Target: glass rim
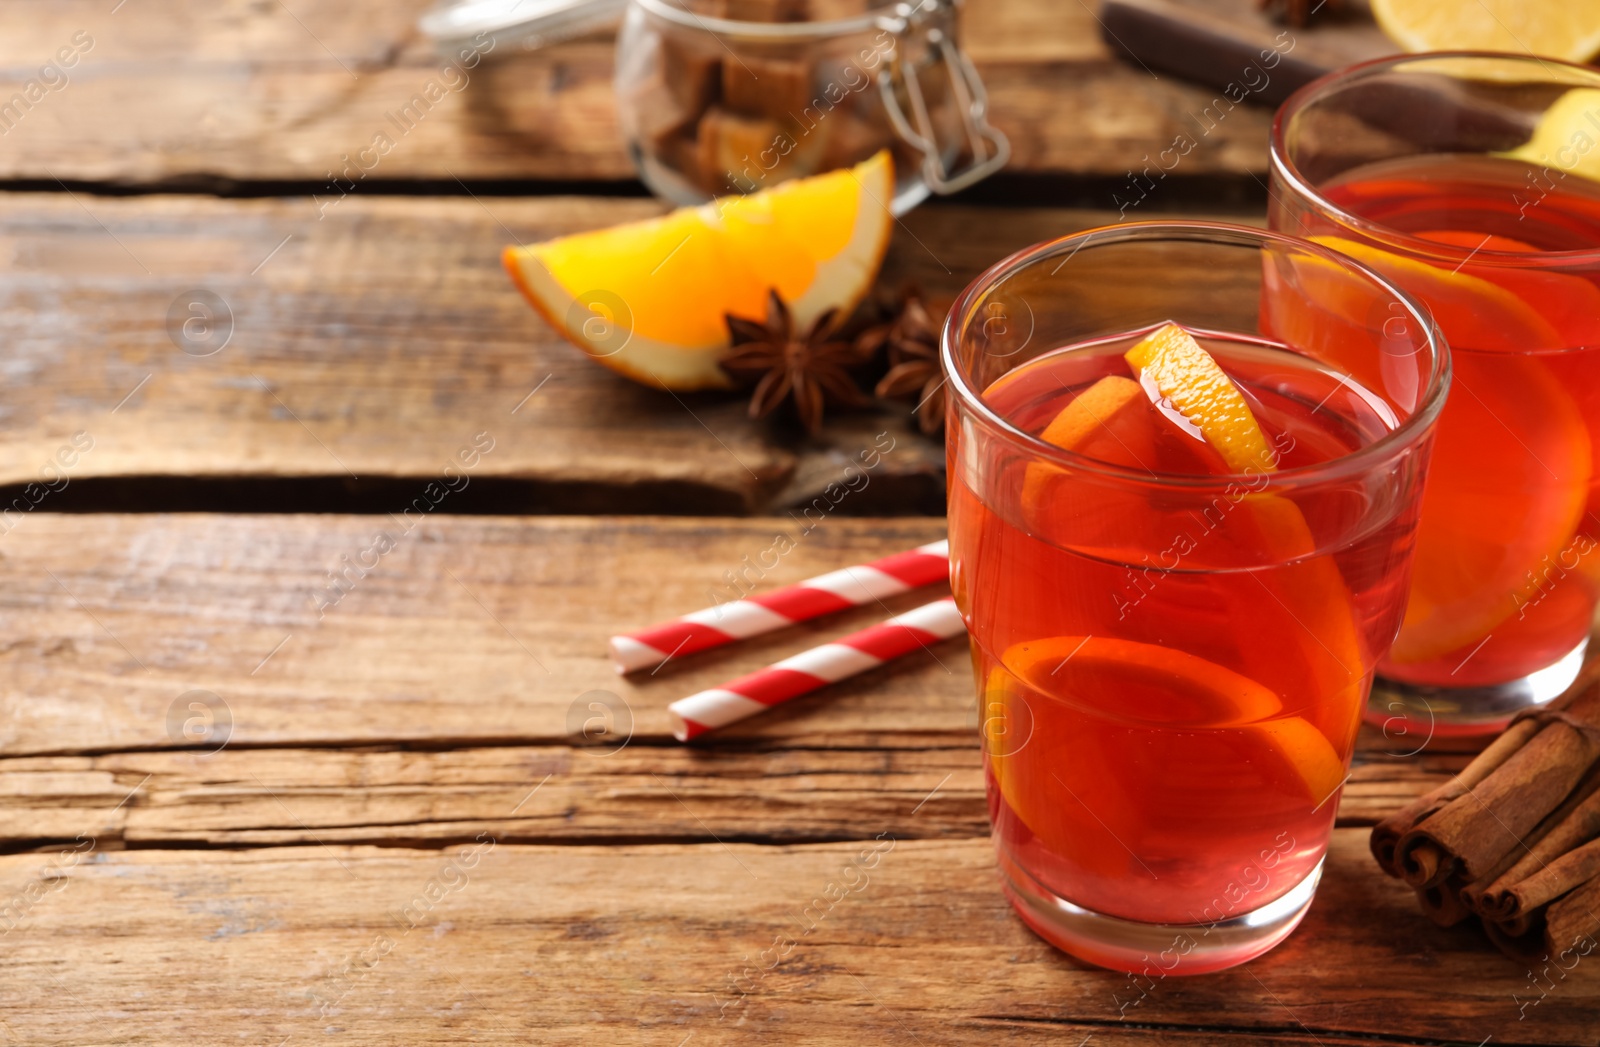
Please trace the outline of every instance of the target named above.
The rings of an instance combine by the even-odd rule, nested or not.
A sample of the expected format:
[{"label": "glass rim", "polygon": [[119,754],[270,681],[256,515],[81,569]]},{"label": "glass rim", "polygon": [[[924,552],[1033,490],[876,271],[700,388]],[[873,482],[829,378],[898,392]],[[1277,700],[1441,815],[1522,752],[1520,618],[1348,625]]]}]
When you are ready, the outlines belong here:
[{"label": "glass rim", "polygon": [[[946,318],[941,335],[941,362],[956,402],[998,436],[1029,455],[1077,471],[1154,486],[1194,489],[1222,488],[1245,481],[1255,484],[1266,478],[1261,490],[1299,487],[1360,472],[1372,462],[1420,440],[1438,418],[1451,382],[1452,364],[1443,335],[1425,305],[1359,261],[1310,241],[1263,229],[1218,222],[1173,220],[1101,226],[1038,243],[1009,255],[980,274],[960,294]],[[1200,475],[1156,472],[1118,465],[1051,444],[1021,429],[992,409],[970,381],[957,356],[961,332],[966,331],[979,299],[1010,278],[1039,263],[1065,253],[1069,257],[1086,246],[1125,242],[1157,242],[1167,240],[1256,248],[1276,244],[1314,255],[1366,278],[1401,304],[1421,335],[1420,340],[1432,358],[1418,407],[1401,423],[1376,440],[1328,461],[1274,471]]]},{"label": "glass rim", "polygon": [[910,6],[898,1],[876,5],[859,15],[848,18],[823,21],[777,22],[745,21],[698,14],[671,0],[630,0],[640,9],[682,27],[709,32],[714,35],[764,40],[793,42],[840,36],[875,28],[887,28],[887,22],[902,17],[900,8],[907,7],[906,16],[910,13]]},{"label": "glass rim", "polygon": [[[1413,254],[1455,262],[1476,258],[1505,268],[1540,269],[1591,265],[1600,260],[1600,247],[1561,251],[1512,252],[1486,249],[1470,250],[1413,236],[1385,224],[1360,217],[1332,203],[1302,174],[1289,155],[1285,139],[1289,121],[1317,102],[1330,90],[1407,64],[1426,65],[1436,62],[1491,60],[1544,68],[1557,67],[1600,88],[1600,68],[1525,54],[1488,51],[1441,51],[1394,55],[1365,61],[1326,74],[1297,89],[1283,102],[1274,116],[1269,135],[1269,167],[1292,192],[1313,202],[1317,208],[1335,217],[1340,223]],[[1560,82],[1548,75],[1537,79],[1553,85]]]}]

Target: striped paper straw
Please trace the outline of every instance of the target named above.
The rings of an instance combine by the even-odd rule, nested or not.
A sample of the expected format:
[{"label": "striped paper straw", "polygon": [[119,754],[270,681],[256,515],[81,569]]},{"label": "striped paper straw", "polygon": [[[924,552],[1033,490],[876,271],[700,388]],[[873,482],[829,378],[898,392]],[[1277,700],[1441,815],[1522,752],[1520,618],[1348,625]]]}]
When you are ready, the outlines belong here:
[{"label": "striped paper straw", "polygon": [[610,651],[619,674],[660,665],[671,657],[691,654],[787,627],[792,624],[845,610],[949,578],[948,542],[942,540],[902,553],[836,571],[764,594],[724,603],[632,633],[610,638]]},{"label": "striped paper straw", "polygon": [[835,641],[806,651],[719,687],[685,697],[667,707],[676,739],[686,742],[708,731],[745,719],[770,707],[922,649],[933,642],[961,635],[966,630],[953,598],[946,597]]}]

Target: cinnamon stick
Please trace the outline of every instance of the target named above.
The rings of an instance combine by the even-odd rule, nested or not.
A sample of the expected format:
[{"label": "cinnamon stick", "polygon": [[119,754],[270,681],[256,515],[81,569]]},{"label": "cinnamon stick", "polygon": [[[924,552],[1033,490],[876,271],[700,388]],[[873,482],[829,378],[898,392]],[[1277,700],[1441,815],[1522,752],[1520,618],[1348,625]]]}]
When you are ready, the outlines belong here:
[{"label": "cinnamon stick", "polygon": [[1600,839],[1592,841],[1561,854],[1547,865],[1523,879],[1484,897],[1482,907],[1490,918],[1505,921],[1513,920],[1566,894],[1600,875]]},{"label": "cinnamon stick", "polygon": [[1546,916],[1545,942],[1551,955],[1558,955],[1575,949],[1584,956],[1596,948],[1596,936],[1600,931],[1600,879],[1592,879],[1549,906]]},{"label": "cinnamon stick", "polygon": [[1483,926],[1492,943],[1508,957],[1530,964],[1537,962],[1541,956],[1548,956],[1548,948],[1542,924],[1535,929],[1525,928],[1521,933],[1514,933],[1513,929],[1494,921],[1484,920]]},{"label": "cinnamon stick", "polygon": [[[1551,817],[1536,841],[1530,839],[1528,850],[1511,867],[1485,877],[1482,888],[1468,893],[1467,903],[1488,919],[1510,920],[1530,908],[1558,897],[1600,871],[1600,864],[1587,873],[1569,865],[1561,865],[1566,880],[1552,880],[1549,873],[1565,857],[1600,833],[1600,767],[1592,768],[1570,797]],[[1526,886],[1532,880],[1538,880],[1538,887]]]},{"label": "cinnamon stick", "polygon": [[1464,794],[1486,778],[1537,733],[1541,725],[1530,719],[1514,723],[1471,761],[1462,771],[1443,785],[1412,801],[1382,820],[1374,827],[1370,839],[1370,847],[1381,868],[1392,877],[1400,877],[1400,871],[1395,862],[1397,847],[1402,836],[1420,822]]},{"label": "cinnamon stick", "polygon": [[1479,783],[1426,818],[1404,834],[1397,845],[1395,863],[1406,883],[1416,889],[1435,886],[1454,874],[1466,881],[1478,880],[1521,843],[1522,839],[1563,802],[1600,753],[1600,733],[1585,726],[1600,724],[1600,687],[1578,695],[1566,708],[1540,727],[1536,734]]},{"label": "cinnamon stick", "polygon": [[1464,883],[1451,877],[1443,883],[1416,891],[1420,908],[1433,922],[1442,927],[1451,927],[1474,915],[1473,910],[1466,905],[1461,896]]},{"label": "cinnamon stick", "polygon": [[[1588,797],[1600,789],[1600,760],[1588,770],[1566,800],[1549,815],[1522,841],[1525,846],[1519,850],[1515,849],[1463,890],[1463,900],[1482,915],[1482,897],[1497,886],[1509,886],[1516,881],[1505,877],[1515,868],[1517,881],[1529,875],[1548,860],[1549,852],[1540,850],[1540,846],[1547,837],[1567,820]],[[1530,852],[1539,851],[1537,859],[1530,859]],[[1582,843],[1583,839],[1577,839],[1573,843]]]}]

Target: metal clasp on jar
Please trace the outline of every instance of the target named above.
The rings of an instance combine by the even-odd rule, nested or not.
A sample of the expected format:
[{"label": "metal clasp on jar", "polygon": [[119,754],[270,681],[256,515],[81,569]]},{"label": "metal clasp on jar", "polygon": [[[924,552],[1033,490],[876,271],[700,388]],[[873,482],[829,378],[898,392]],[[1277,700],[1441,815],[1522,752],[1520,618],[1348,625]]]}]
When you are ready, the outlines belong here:
[{"label": "metal clasp on jar", "polygon": [[[894,132],[922,154],[922,177],[930,189],[944,196],[974,184],[1003,167],[1010,158],[1010,144],[1005,134],[987,122],[987,92],[974,66],[952,36],[954,9],[946,0],[921,0],[919,4],[899,3],[890,14],[880,17],[877,24],[895,39],[895,50],[876,78]],[[965,142],[942,143],[917,71],[920,53],[929,55],[945,69],[956,110],[964,132]],[[965,148],[971,159],[953,171],[949,165]]]}]

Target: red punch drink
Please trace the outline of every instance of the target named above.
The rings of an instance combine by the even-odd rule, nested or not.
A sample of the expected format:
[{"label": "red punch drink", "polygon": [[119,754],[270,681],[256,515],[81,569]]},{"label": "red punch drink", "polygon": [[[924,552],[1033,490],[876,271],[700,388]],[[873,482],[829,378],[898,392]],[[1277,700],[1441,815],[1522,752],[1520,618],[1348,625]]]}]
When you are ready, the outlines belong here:
[{"label": "red punch drink", "polygon": [[[1455,392],[1441,419],[1424,507],[1410,609],[1384,672],[1397,679],[1429,685],[1469,687],[1505,683],[1549,667],[1585,643],[1600,591],[1600,479],[1592,465],[1600,456],[1600,185],[1576,177],[1541,187],[1535,206],[1529,179],[1537,170],[1521,160],[1469,157],[1411,159],[1345,175],[1324,192],[1335,206],[1441,247],[1438,254],[1417,259],[1424,268],[1406,272],[1401,257],[1351,242],[1350,250],[1426,300],[1454,353]],[[1590,263],[1557,271],[1525,264],[1543,254],[1588,249]]]},{"label": "red punch drink", "polygon": [[[1314,276],[1357,298],[1408,308],[1391,290],[1328,251],[1226,228],[1174,224],[1101,230],[1040,247],[969,289],[946,337],[952,376],[950,531],[953,587],[969,627],[978,686],[991,818],[1007,890],[1022,917],[1046,939],[1089,961],[1149,976],[1213,971],[1259,955],[1292,931],[1311,900],[1373,673],[1401,623],[1428,433],[1443,384],[1443,361],[1419,320],[1403,348],[1350,323],[1322,359],[1260,333],[1274,324],[1294,330],[1298,289]],[[1125,255],[1158,271],[1238,275],[1233,286],[1149,292],[1140,308],[1088,305],[1100,280],[1114,280]],[[1161,308],[1206,318],[1217,327],[1140,321]]]},{"label": "red punch drink", "polygon": [[[1578,672],[1600,599],[1600,267],[1600,74],[1527,59],[1431,57],[1362,67],[1311,86],[1286,105],[1276,133],[1273,225],[1342,251],[1379,271],[1430,307],[1454,356],[1454,389],[1441,419],[1422,514],[1411,590],[1402,631],[1380,672],[1393,686],[1382,690],[1378,718],[1401,712],[1439,733],[1495,730],[1517,709],[1555,697]],[[1337,160],[1319,154],[1330,146],[1321,129],[1355,122],[1406,134],[1404,142],[1337,147]],[[1381,94],[1391,99],[1386,109],[1371,102]]]}]

